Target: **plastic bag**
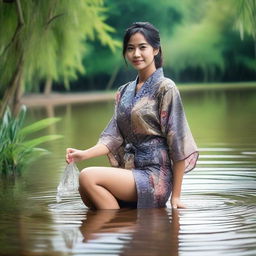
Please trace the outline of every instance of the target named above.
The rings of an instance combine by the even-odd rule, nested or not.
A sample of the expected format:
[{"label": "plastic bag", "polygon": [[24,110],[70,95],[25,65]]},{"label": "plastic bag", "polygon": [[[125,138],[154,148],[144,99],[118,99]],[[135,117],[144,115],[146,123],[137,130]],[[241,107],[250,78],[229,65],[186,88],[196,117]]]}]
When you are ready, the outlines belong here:
[{"label": "plastic bag", "polygon": [[57,191],[56,200],[58,203],[61,202],[63,196],[69,196],[77,192],[78,191],[79,183],[79,171],[75,163],[74,162],[70,162],[66,167],[64,171],[60,182],[57,188]]}]

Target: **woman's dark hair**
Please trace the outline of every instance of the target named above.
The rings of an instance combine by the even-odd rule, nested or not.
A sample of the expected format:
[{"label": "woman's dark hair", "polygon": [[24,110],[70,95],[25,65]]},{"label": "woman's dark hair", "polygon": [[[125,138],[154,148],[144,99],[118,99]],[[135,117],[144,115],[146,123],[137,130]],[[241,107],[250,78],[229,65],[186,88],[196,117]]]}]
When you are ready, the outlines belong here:
[{"label": "woman's dark hair", "polygon": [[154,57],[155,63],[156,68],[162,67],[163,60],[162,59],[162,48],[161,50],[159,31],[151,24],[148,22],[134,22],[125,32],[125,34],[123,40],[123,56],[125,60],[125,55],[128,43],[132,35],[136,33],[141,33],[145,38],[148,43],[155,49],[159,49],[159,50],[158,54]]}]

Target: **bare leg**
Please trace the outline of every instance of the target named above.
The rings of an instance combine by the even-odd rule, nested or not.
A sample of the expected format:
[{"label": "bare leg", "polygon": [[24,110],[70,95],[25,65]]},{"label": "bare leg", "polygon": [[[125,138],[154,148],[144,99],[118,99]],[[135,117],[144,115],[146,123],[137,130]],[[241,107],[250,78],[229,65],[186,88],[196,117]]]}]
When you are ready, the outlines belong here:
[{"label": "bare leg", "polygon": [[85,203],[90,202],[98,209],[118,209],[120,208],[116,198],[126,201],[137,201],[137,195],[135,181],[133,176],[132,171],[124,169],[115,168],[107,167],[91,167],[83,170],[80,174],[79,180],[80,184],[80,193]]},{"label": "bare leg", "polygon": [[82,188],[83,187],[79,186],[79,192],[82,200],[85,205],[90,209],[95,210],[96,208],[92,202],[90,201],[89,197],[86,193]]}]

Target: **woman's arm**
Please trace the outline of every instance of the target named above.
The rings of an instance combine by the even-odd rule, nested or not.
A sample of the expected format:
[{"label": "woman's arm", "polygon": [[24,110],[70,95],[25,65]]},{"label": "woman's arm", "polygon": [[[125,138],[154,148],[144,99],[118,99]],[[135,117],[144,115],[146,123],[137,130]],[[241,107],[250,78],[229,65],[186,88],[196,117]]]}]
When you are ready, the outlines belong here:
[{"label": "woman's arm", "polygon": [[67,148],[66,151],[66,161],[69,163],[73,161],[77,162],[80,161],[85,160],[96,157],[108,154],[110,152],[107,146],[103,145],[105,144],[98,144],[88,149],[84,150],[80,150],[72,148]]},{"label": "woman's arm", "polygon": [[173,187],[171,199],[171,204],[173,208],[186,208],[184,204],[182,203],[180,199],[181,195],[182,184],[185,167],[185,160],[180,160],[182,161],[178,161],[173,164]]}]

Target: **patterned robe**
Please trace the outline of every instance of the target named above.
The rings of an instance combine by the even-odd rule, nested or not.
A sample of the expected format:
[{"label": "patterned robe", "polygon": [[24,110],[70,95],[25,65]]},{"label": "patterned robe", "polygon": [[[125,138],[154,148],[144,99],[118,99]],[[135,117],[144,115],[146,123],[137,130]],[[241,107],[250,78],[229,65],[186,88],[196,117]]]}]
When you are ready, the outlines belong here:
[{"label": "patterned robe", "polygon": [[138,198],[137,205],[138,208],[143,208],[164,207],[169,197],[172,190],[172,170],[173,162],[185,159],[185,173],[191,170],[195,167],[198,156],[198,151],[194,140],[187,122],[179,92],[174,82],[164,76],[162,68],[159,68],[151,75],[143,85],[140,90],[136,93],[136,86],[138,78],[134,81],[128,83],[120,87],[116,96],[115,112],[109,123],[102,133],[98,143],[102,143],[108,147],[110,151],[108,155],[111,166],[131,169],[135,179]]}]

